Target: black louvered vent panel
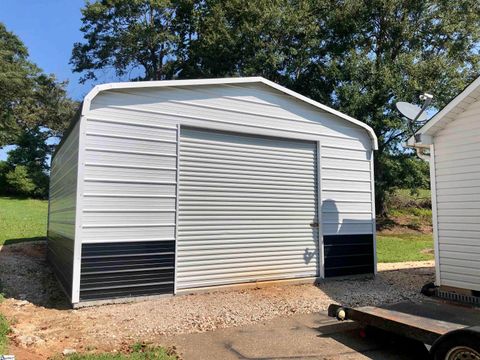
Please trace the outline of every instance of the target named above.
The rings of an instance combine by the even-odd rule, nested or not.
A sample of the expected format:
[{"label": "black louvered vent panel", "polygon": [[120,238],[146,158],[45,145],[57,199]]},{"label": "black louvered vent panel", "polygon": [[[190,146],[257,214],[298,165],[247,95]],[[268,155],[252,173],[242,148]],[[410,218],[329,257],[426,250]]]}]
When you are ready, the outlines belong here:
[{"label": "black louvered vent panel", "polygon": [[174,285],[175,241],[156,241],[154,242],[122,242],[95,244],[83,244],[82,249],[82,261],[80,291],[80,300],[96,300],[123,297],[173,293]]},{"label": "black louvered vent panel", "polygon": [[360,274],[373,274],[374,271],[373,234],[361,234],[359,235],[324,235],[324,242],[325,272],[325,277],[330,277],[351,275]]}]

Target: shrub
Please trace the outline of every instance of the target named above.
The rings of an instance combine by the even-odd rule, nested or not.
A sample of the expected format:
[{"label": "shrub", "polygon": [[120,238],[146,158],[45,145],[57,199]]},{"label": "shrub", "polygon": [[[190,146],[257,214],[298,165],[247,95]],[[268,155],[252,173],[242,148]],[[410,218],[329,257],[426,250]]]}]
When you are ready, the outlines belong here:
[{"label": "shrub", "polygon": [[12,170],[8,172],[5,176],[6,181],[9,191],[17,195],[26,196],[32,195],[37,187],[34,182],[29,176],[26,166],[18,165]]}]

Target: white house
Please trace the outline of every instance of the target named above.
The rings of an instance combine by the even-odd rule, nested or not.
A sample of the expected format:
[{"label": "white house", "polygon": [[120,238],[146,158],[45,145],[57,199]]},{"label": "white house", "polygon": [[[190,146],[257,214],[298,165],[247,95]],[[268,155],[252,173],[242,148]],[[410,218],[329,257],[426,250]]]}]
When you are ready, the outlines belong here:
[{"label": "white house", "polygon": [[417,147],[418,151],[429,157],[431,178],[436,274],[436,285],[440,286],[440,291],[469,296],[477,302],[480,291],[480,78],[478,78],[420,129],[415,136],[409,139],[408,144]]},{"label": "white house", "polygon": [[371,128],[359,121],[260,77],[219,79],[160,81],[107,84],[95,87],[85,98],[78,117],[64,137],[52,160],[48,234],[48,254],[57,276],[74,305],[108,299],[188,292],[212,287],[273,280],[313,280],[326,277],[375,273],[375,226],[373,156],[378,141]]}]

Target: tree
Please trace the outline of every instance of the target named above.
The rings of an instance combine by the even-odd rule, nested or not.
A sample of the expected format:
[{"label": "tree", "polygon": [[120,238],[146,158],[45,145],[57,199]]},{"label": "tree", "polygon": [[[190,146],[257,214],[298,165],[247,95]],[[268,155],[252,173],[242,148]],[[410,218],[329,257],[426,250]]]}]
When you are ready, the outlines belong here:
[{"label": "tree", "polygon": [[10,193],[16,195],[25,196],[29,196],[33,194],[36,188],[35,184],[31,177],[29,176],[27,168],[24,166],[18,166],[6,173],[5,177],[7,186]]},{"label": "tree", "polygon": [[[407,127],[393,107],[397,100],[418,102],[418,96],[423,90],[435,94],[435,104],[438,109],[444,105],[478,75],[480,60],[478,49],[480,38],[480,3],[474,0],[450,1],[439,0],[421,1],[380,0],[302,1],[281,1],[276,4],[283,16],[255,4],[251,7],[242,8],[234,0],[213,2],[202,13],[196,42],[191,46],[193,54],[190,58],[201,74],[220,76],[219,70],[230,75],[263,75],[352,116],[372,126],[379,138],[379,148],[375,157],[376,191],[376,207],[379,214],[385,214],[385,196],[397,187],[425,186],[429,169],[411,160],[416,156],[401,146],[409,135]],[[215,65],[215,58],[225,49],[230,56],[221,56],[221,65]],[[411,165],[410,176],[403,176]],[[268,14],[278,21],[269,21]],[[283,59],[275,63],[269,59]]]},{"label": "tree", "polygon": [[172,63],[174,62],[173,55],[176,48],[177,36],[172,26],[175,16],[175,8],[170,0],[102,0],[97,2],[87,2],[82,11],[82,18],[83,26],[81,27],[86,43],[75,43],[71,61],[76,72],[86,72],[81,81],[96,79],[95,71],[100,69],[113,68],[117,76],[122,76],[134,68],[142,67],[144,74],[137,76],[137,79],[158,80],[172,77],[174,73]]},{"label": "tree", "polygon": [[71,120],[78,104],[67,97],[66,90],[66,83],[57,81],[54,76],[45,74],[33,63],[28,59],[28,51],[20,39],[6,29],[4,25],[0,23],[0,149],[6,145],[16,145],[14,149],[9,152],[7,161],[0,164],[0,190],[9,192],[13,194],[41,197],[46,197],[48,193],[48,159],[52,151],[52,147],[46,143],[47,139],[56,136],[61,136]]},{"label": "tree", "polygon": [[7,31],[4,25],[0,22],[0,146],[10,143],[14,137],[12,134],[18,130],[17,122],[20,114],[17,110],[22,105],[22,99],[27,98],[28,89],[33,86],[32,76],[37,70],[35,66],[28,61],[28,54],[27,50],[23,44],[14,34]]},{"label": "tree", "polygon": [[372,126],[379,138],[379,149],[375,156],[376,196],[377,211],[383,215],[386,195],[397,187],[425,186],[428,175],[426,167],[415,161],[413,152],[403,148],[402,144],[410,134],[406,126],[394,109],[394,103],[399,100],[416,102],[421,91],[433,92],[437,109],[443,106],[478,74],[480,63],[479,53],[480,33],[480,3],[475,0],[427,0],[423,1],[385,0],[262,0],[251,2],[236,0],[179,0],[165,1],[143,0],[102,0],[96,3],[88,3],[83,11],[85,44],[75,43],[72,59],[76,71],[87,73],[83,79],[95,79],[95,71],[113,66],[119,75],[137,65],[144,69],[143,81],[175,77],[180,78],[261,75],[348,114]]},{"label": "tree", "polygon": [[12,33],[7,30],[4,25],[0,22],[0,148],[6,145],[13,144],[22,131],[41,126],[50,129],[52,135],[61,135],[68,125],[74,113],[77,104],[67,97],[65,88],[66,83],[58,82],[53,75],[44,74],[39,68],[28,59],[28,51],[22,42]]},{"label": "tree", "polygon": [[194,14],[194,20],[196,35],[189,43],[189,51],[179,64],[178,76],[182,78],[206,76],[211,77],[260,75],[293,88],[301,74],[301,70],[313,61],[313,47],[326,35],[317,18],[314,1],[294,1],[276,0],[270,1],[262,0],[246,2],[241,0],[212,0],[205,2],[200,2]]},{"label": "tree", "polygon": [[46,198],[48,194],[48,186],[49,180],[48,175],[49,167],[48,160],[53,150],[53,145],[46,144],[50,135],[49,131],[38,127],[23,132],[17,137],[16,146],[13,150],[9,151],[7,159],[4,166],[0,167],[0,169],[3,173],[6,180],[6,191],[13,194]]},{"label": "tree", "polygon": [[[377,208],[381,215],[384,211],[385,196],[396,187],[410,187],[425,183],[426,166],[420,173],[401,145],[410,134],[405,123],[400,118],[394,108],[394,103],[400,100],[416,102],[420,93],[426,91],[435,95],[435,107],[441,108],[479,74],[480,59],[478,49],[480,38],[480,2],[467,0],[455,1],[432,0],[424,1],[375,0],[371,1],[342,1],[342,6],[336,6],[329,17],[329,24],[334,34],[324,47],[329,57],[327,66],[311,68],[304,73],[309,79],[311,89],[332,88],[327,92],[332,106],[372,126],[379,138],[379,148],[375,160]],[[402,169],[410,169],[410,176],[406,177]],[[327,85],[321,79],[323,74],[327,80]],[[332,51],[328,49],[338,49],[340,44],[340,51]],[[352,27],[344,31],[346,24]]]}]

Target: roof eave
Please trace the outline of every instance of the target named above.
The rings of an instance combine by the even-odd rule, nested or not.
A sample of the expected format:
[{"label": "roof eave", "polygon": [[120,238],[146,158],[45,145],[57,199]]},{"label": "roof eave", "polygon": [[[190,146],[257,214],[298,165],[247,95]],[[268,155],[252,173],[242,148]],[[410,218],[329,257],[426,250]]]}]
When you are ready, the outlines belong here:
[{"label": "roof eave", "polygon": [[[478,77],[440,111],[421,128],[416,132],[416,134],[432,136],[434,136],[436,132],[442,128],[442,125],[447,116],[453,111],[471,94],[475,91],[480,88],[480,77]],[[413,136],[408,140],[409,144],[411,140],[415,141],[414,136]]]},{"label": "roof eave", "polygon": [[219,78],[207,79],[185,80],[172,80],[150,81],[129,82],[111,83],[95,86],[85,97],[82,108],[82,115],[86,115],[90,108],[92,100],[102,91],[117,89],[138,88],[166,87],[171,86],[213,85],[228,84],[255,83],[262,83],[266,85],[300,100],[331,114],[337,116],[362,128],[367,132],[371,140],[373,150],[378,150],[378,140],[375,133],[371,127],[360,121],[329,107],[302,95],[261,77],[241,77],[237,78]]}]

